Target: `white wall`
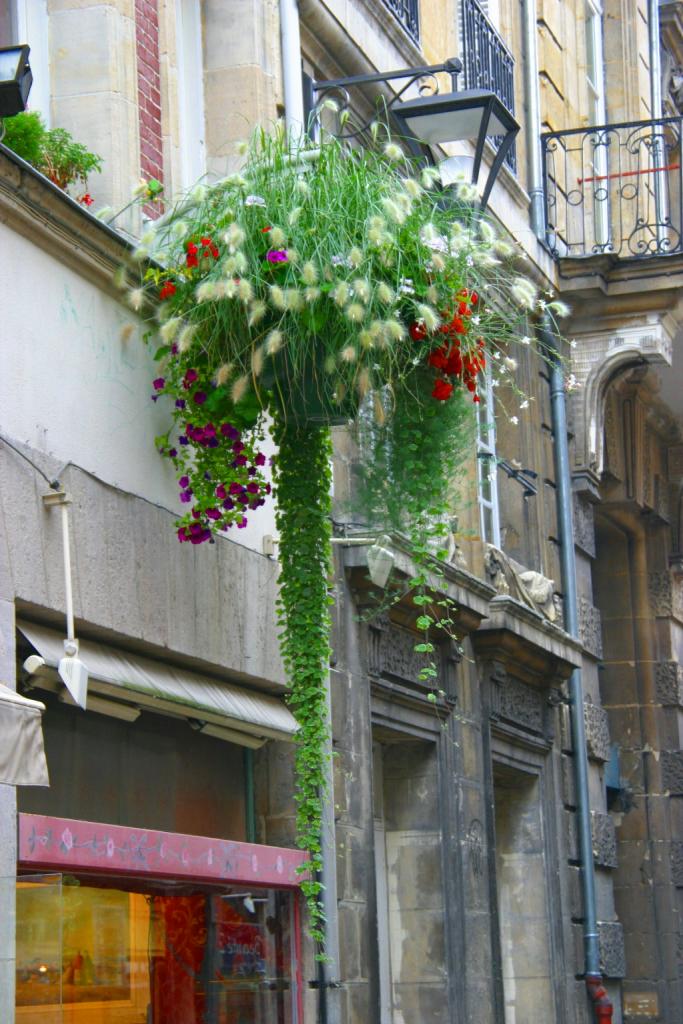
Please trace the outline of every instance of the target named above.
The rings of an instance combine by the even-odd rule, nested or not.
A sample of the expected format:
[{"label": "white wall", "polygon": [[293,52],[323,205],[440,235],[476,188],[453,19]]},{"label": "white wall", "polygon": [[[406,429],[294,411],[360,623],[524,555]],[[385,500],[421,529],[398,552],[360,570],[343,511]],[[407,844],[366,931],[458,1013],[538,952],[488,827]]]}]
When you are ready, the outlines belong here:
[{"label": "white wall", "polygon": [[[150,351],[142,342],[140,329],[127,341],[122,340],[121,328],[134,319],[124,306],[6,225],[0,225],[0,250],[4,255],[5,272],[0,287],[2,295],[0,398],[0,433],[65,462],[70,461],[106,482],[172,510],[186,511],[177,500],[178,488],[171,464],[157,453],[153,438],[167,429],[170,421],[168,404],[151,402],[152,381],[156,374]],[[261,552],[263,534],[274,534],[274,515],[271,503],[254,512],[246,530],[230,530],[229,538]]]}]

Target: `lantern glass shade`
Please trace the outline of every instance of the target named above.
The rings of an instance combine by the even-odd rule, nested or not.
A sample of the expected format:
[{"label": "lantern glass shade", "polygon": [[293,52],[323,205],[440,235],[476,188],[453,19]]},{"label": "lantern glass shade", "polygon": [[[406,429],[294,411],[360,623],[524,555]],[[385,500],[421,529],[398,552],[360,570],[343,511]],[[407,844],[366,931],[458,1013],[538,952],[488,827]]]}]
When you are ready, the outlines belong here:
[{"label": "lantern glass shade", "polygon": [[30,49],[28,45],[18,45],[10,47],[0,48],[0,118],[12,116],[25,110],[29,92],[33,81],[31,71],[28,60]]},{"label": "lantern glass shade", "polygon": [[431,146],[468,140],[473,143],[475,151],[472,167],[472,183],[477,184],[486,139],[494,137],[497,141],[496,152],[482,196],[482,206],[484,206],[504,158],[519,131],[519,126],[514,118],[495,94],[485,90],[466,90],[408,100],[393,107],[392,113],[402,133],[423,145]]}]

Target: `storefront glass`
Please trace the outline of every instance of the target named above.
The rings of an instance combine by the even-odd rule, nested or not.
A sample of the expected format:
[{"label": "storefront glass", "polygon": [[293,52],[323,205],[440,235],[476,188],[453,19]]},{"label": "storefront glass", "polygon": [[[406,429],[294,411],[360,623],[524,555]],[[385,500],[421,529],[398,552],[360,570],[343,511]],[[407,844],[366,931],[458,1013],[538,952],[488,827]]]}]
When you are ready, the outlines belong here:
[{"label": "storefront glass", "polygon": [[278,889],[197,886],[190,883],[148,880],[138,883],[55,875],[19,877],[17,884],[17,943],[16,1024],[141,1024],[294,1024],[292,895]]}]

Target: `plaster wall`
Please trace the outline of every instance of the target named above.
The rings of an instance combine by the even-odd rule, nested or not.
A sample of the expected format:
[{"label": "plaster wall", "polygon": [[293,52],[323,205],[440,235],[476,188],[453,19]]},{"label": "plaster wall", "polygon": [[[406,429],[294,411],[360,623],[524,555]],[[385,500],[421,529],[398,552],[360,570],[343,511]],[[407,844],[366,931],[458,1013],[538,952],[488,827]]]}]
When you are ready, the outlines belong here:
[{"label": "plaster wall", "polygon": [[[171,420],[167,400],[151,401],[151,382],[157,374],[152,358],[153,348],[143,345],[139,323],[120,303],[22,235],[0,223],[0,250],[10,254],[16,266],[31,266],[31,275],[16,275],[3,281],[3,371],[0,381],[0,434],[56,459],[55,475],[66,462],[79,466],[106,483],[177,513],[183,508],[177,500],[178,486],[169,462],[158,455],[153,438],[167,430]],[[272,502],[253,515],[246,529],[234,532],[236,541],[261,552],[263,535],[275,533]],[[120,333],[127,324],[134,328],[127,341]],[[173,534],[171,521],[166,528]]]}]

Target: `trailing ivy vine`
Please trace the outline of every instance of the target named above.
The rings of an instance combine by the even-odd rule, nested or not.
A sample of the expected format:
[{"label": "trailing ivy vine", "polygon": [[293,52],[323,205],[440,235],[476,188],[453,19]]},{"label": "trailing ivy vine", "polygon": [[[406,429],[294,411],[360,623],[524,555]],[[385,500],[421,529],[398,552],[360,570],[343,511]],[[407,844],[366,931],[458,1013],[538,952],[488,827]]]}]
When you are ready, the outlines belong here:
[{"label": "trailing ivy vine", "polygon": [[277,496],[276,522],[280,538],[279,555],[281,567],[278,607],[281,651],[291,689],[288,702],[299,724],[296,751],[297,844],[310,853],[309,877],[301,882],[310,915],[310,934],[322,949],[324,945],[324,915],[320,897],[322,886],[319,878],[322,867],[322,806],[327,785],[329,731],[327,721],[327,692],[329,665],[330,605],[332,601],[328,588],[331,554],[331,465],[332,449],[329,429],[299,426],[281,411],[275,410],[274,434],[279,453],[274,462],[274,477]]}]

